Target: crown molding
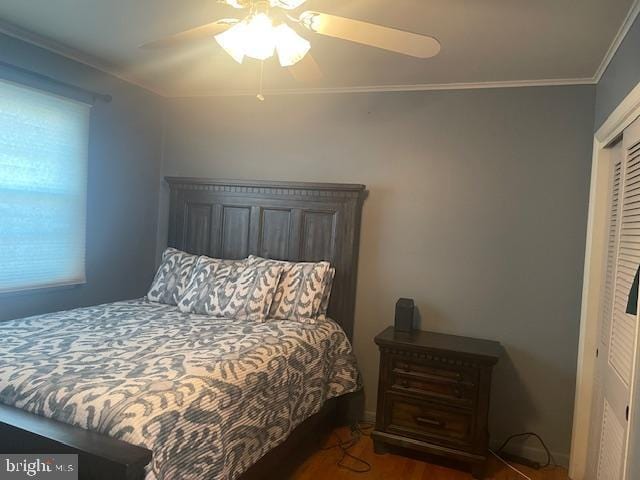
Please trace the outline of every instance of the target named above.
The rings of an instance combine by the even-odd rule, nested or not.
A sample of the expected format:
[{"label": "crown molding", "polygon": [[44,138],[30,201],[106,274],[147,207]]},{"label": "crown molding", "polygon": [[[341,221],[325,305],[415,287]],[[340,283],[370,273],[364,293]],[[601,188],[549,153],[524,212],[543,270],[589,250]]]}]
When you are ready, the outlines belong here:
[{"label": "crown molding", "polygon": [[[536,87],[579,85],[592,85],[596,82],[590,77],[588,78],[552,79],[532,80],[454,83],[394,85],[380,85],[345,87],[311,88],[277,89],[267,89],[263,90],[263,95],[289,95],[322,94],[367,93],[451,90],[494,89],[503,88]],[[255,96],[256,90],[222,90],[220,91],[206,92],[191,95],[169,94],[167,98],[178,99],[212,97]]]},{"label": "crown molding", "polygon": [[595,134],[595,138],[601,145],[606,146],[611,142],[619,135],[637,118],[640,113],[640,81],[625,98],[615,109],[609,116]]},{"label": "crown molding", "polygon": [[599,83],[603,75],[616,53],[640,12],[640,0],[634,0],[625,19],[619,29],[604,57],[593,78],[595,84]]},{"label": "crown molding", "polygon": [[93,56],[33,32],[0,19],[0,33],[4,34],[54,53],[66,58],[90,67],[119,79],[125,82],[139,87],[159,96],[166,97],[163,93],[146,85],[135,79],[129,76],[123,75],[116,67],[105,62]]}]

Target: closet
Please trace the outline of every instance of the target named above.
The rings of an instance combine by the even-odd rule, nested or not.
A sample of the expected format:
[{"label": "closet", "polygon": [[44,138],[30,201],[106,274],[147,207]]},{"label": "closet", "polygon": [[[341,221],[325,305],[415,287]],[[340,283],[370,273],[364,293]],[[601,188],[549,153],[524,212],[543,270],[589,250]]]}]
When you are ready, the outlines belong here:
[{"label": "closet", "polygon": [[627,474],[629,427],[634,408],[631,404],[632,392],[636,378],[638,319],[637,303],[629,302],[629,297],[640,262],[640,119],[636,119],[623,133],[617,142],[609,147],[611,155],[606,240],[606,255],[596,351],[596,362],[589,442],[587,480],[633,480]]}]

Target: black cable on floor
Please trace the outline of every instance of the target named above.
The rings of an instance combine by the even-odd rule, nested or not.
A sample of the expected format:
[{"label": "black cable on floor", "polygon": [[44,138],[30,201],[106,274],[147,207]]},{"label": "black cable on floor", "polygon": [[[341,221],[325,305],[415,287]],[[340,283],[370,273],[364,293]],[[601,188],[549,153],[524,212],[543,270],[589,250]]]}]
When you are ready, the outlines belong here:
[{"label": "black cable on floor", "polygon": [[[339,435],[335,432],[332,433],[338,441],[334,444],[323,448],[320,450],[330,450],[336,448],[340,449],[342,455],[337,464],[340,467],[355,473],[367,473],[372,469],[371,464],[364,460],[350,453],[348,450],[357,444],[363,436],[370,436],[370,431],[363,430],[363,428],[374,428],[371,426],[364,426],[358,423],[351,426],[351,437],[347,440],[343,441]],[[348,458],[349,458],[364,466],[361,468],[355,468],[347,465],[343,462]]]},{"label": "black cable on floor", "polygon": [[527,437],[527,438],[532,436],[538,439],[546,453],[547,459],[546,463],[539,468],[546,468],[553,464],[555,466],[557,466],[557,463],[552,454],[541,437],[537,433],[533,432],[523,432],[525,433],[520,433],[509,436],[497,450],[496,452],[499,456],[510,441],[516,438]]}]

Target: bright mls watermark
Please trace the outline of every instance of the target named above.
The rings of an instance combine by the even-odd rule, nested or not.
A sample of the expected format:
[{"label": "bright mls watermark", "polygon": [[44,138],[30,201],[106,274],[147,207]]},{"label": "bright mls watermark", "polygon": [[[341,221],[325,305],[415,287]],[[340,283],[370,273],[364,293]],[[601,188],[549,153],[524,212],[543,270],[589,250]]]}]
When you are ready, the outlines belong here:
[{"label": "bright mls watermark", "polygon": [[78,455],[68,454],[17,455],[0,454],[0,480],[38,479],[55,480],[78,480]]}]

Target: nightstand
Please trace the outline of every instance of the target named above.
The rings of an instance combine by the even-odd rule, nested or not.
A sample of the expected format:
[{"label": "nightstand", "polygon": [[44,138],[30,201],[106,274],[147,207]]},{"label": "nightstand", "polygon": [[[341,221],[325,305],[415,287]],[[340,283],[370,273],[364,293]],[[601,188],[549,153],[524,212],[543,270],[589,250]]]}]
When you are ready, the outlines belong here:
[{"label": "nightstand", "polygon": [[502,350],[499,342],[421,331],[408,333],[396,332],[392,326],[374,338],[380,350],[380,362],[376,427],[372,434],[376,453],[385,453],[387,444],[461,461],[470,464],[474,478],[482,478],[488,451],[488,417],[492,368],[497,362]]}]

